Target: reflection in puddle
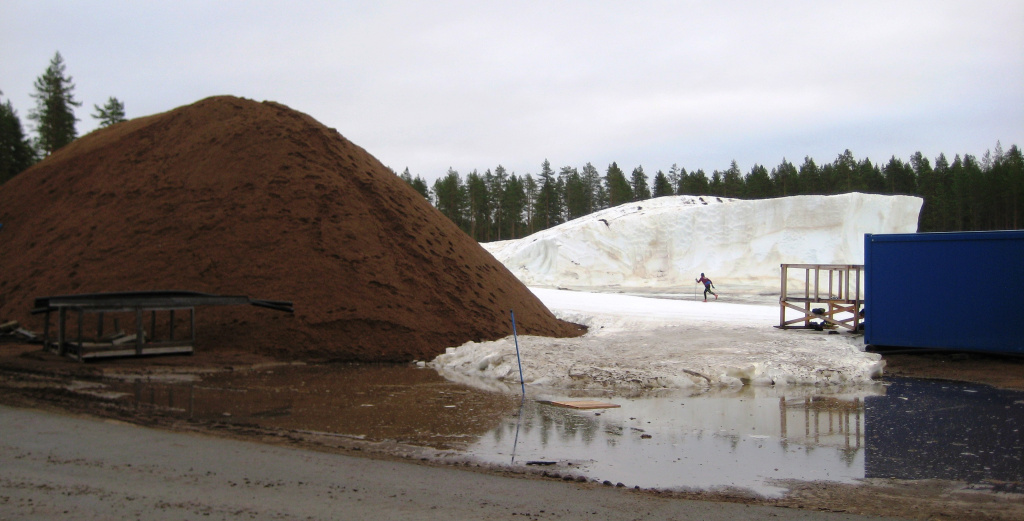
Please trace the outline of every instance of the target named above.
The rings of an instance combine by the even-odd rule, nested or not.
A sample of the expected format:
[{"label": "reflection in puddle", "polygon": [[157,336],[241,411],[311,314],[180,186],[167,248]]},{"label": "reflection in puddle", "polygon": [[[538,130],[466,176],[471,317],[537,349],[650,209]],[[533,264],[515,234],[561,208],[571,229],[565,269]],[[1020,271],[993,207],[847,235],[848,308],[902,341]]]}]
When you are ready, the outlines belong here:
[{"label": "reflection in puddle", "polygon": [[[194,382],[119,382],[105,387],[104,394],[123,393],[123,399],[179,417],[269,428],[458,450],[479,461],[500,465],[542,465],[550,472],[646,488],[710,490],[724,488],[746,489],[769,497],[783,493],[788,480],[854,483],[864,478],[1024,481],[1024,393],[963,384],[896,379],[835,395],[816,388],[747,388],[727,394],[691,396],[671,395],[628,398],[598,396],[622,407],[613,409],[577,410],[547,405],[513,396],[481,391],[442,379],[434,370],[386,366],[288,366],[265,370],[207,375]],[[548,399],[579,399],[566,396],[544,396]]]},{"label": "reflection in puddle", "polygon": [[398,442],[443,449],[463,446],[470,440],[487,432],[504,416],[515,410],[518,398],[496,393],[475,391],[445,380],[432,370],[403,367],[363,365],[310,365],[306,366],[281,366],[266,370],[220,373],[204,376],[201,381],[183,384],[148,381],[127,382],[109,386],[130,396],[136,405],[152,407],[165,414],[200,421],[212,421],[317,434],[339,435],[352,438]]},{"label": "reflection in puddle", "polygon": [[519,414],[509,418],[469,449],[479,460],[520,465],[553,464],[558,472],[645,488],[702,489],[741,488],[771,497],[784,492],[784,480],[819,480],[850,483],[866,478],[1023,481],[1024,393],[967,385],[900,379],[893,379],[861,393],[791,397],[801,390],[745,389],[742,393],[726,397],[646,398],[612,400],[622,408],[597,411],[579,411],[526,401]]},{"label": "reflection in puddle", "polygon": [[757,388],[722,397],[660,397],[609,400],[622,406],[615,409],[581,411],[527,401],[519,414],[509,418],[468,450],[479,459],[495,463],[527,465],[556,463],[561,472],[645,488],[674,488],[707,489],[728,487],[753,490],[766,496],[784,491],[770,482],[777,479],[852,481],[864,475],[864,393],[858,394],[789,398],[771,389]]}]

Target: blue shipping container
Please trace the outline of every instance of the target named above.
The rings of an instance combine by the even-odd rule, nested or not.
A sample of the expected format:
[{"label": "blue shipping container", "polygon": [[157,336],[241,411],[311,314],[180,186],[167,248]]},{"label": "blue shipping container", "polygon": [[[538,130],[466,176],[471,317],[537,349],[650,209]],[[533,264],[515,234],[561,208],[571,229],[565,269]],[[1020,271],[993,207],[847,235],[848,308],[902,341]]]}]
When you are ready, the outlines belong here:
[{"label": "blue shipping container", "polygon": [[1024,354],[1024,231],[894,234],[865,234],[865,343],[874,345]]}]

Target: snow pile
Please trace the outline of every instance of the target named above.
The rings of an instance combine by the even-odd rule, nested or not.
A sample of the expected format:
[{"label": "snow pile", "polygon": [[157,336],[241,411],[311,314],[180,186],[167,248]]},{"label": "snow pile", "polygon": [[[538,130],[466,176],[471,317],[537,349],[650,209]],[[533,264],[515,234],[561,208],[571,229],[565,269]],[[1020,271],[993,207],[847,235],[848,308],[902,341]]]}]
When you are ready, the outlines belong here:
[{"label": "snow pile", "polygon": [[[695,393],[745,386],[817,385],[831,387],[869,383],[885,367],[880,355],[864,352],[861,336],[812,331],[779,330],[780,309],[777,300],[781,264],[862,264],[864,233],[914,233],[923,200],[917,197],[852,194],[833,196],[803,196],[754,201],[685,196],[665,197],[611,208],[517,240],[483,245],[534,292],[558,318],[590,326],[586,336],[566,339],[520,337],[524,382],[534,389],[642,392],[658,389],[675,389]],[[490,342],[469,342],[436,358],[431,365],[448,378],[474,385],[518,393],[520,376],[513,337]],[[705,271],[724,292],[722,301],[702,302],[693,279]],[[607,293],[614,290],[657,295],[660,299]],[[541,289],[536,286],[589,289],[605,293]],[[737,304],[760,301],[762,305]]]},{"label": "snow pile", "polygon": [[830,264],[863,264],[864,233],[916,233],[922,198],[851,193],[831,196],[798,196],[764,200],[743,200],[689,196],[664,197],[617,206],[580,218],[518,240],[482,244],[527,286],[590,288],[626,287],[633,288],[689,288],[702,271],[717,282],[778,290],[781,263]]},{"label": "snow pile", "polygon": [[[885,363],[878,354],[864,352],[861,337],[847,334],[833,335],[812,331],[786,331],[773,328],[779,318],[779,307],[648,298],[633,296],[531,288],[558,318],[588,325],[591,330],[583,337],[563,339],[529,336],[519,338],[525,384],[535,389],[640,392],[662,389],[684,390],[693,393],[745,385],[854,385],[866,383],[880,375]],[[480,387],[509,392],[519,392],[519,373],[514,340],[512,336],[492,342],[468,342],[437,357],[431,365],[449,379]]]}]

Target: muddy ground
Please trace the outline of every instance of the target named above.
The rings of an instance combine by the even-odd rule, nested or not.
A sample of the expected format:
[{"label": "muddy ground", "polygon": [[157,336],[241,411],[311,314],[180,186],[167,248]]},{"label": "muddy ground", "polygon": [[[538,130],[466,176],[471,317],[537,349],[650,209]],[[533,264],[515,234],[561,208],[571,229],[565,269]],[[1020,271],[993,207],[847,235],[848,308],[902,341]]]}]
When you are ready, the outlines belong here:
[{"label": "muddy ground", "polygon": [[[362,376],[346,379],[345,396],[325,397],[314,390],[316,381],[288,382],[287,366],[268,358],[235,351],[221,351],[188,356],[117,360],[82,364],[41,352],[38,346],[0,342],[0,404],[89,415],[180,432],[204,434],[386,460],[403,460],[429,466],[453,466],[476,472],[538,480],[575,480],[570,471],[532,468],[500,468],[477,464],[458,452],[460,436],[482,434],[490,420],[513,411],[516,401],[507,396],[471,390],[439,378],[431,369],[410,373],[410,382],[382,381],[371,366],[324,366],[323,375],[342,370]],[[789,495],[778,499],[761,499],[738,492],[699,492],[639,491],[658,498],[674,497],[914,519],[1024,519],[1024,484],[991,482],[972,484],[937,480],[913,481],[871,479],[858,486],[818,482],[791,482]],[[159,386],[138,387],[138,382],[177,382],[189,380],[267,378],[267,368],[277,368],[266,394],[253,402],[272,401],[272,386],[310,386],[309,400],[329,409],[339,424],[348,426],[342,435],[320,431],[293,421],[263,421],[258,425],[231,417],[191,416],[169,413],[167,408],[146,406],[140,398],[151,397],[155,401],[166,400]],[[1006,389],[1024,390],[1024,359],[948,353],[911,354],[886,353],[887,375],[982,383]],[[474,410],[474,415],[454,414],[445,406],[455,399]],[[131,393],[135,384],[135,401],[116,400],[104,393],[114,389]],[[261,414],[272,416],[274,408],[265,404]],[[369,397],[375,397],[375,407],[365,407]],[[579,486],[607,486],[595,482]]]}]

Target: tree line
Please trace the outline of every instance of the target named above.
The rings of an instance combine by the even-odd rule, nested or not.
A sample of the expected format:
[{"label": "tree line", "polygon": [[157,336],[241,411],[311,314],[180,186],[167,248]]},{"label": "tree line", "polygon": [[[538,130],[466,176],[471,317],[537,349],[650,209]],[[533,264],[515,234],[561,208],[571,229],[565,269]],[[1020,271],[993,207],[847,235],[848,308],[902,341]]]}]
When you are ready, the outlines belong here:
[{"label": "tree line", "polygon": [[[72,78],[66,74],[66,64],[58,51],[43,74],[36,79],[32,96],[37,104],[28,114],[28,119],[34,122],[35,138],[26,134],[17,113],[10,100],[0,103],[0,185],[77,138],[76,122],[80,121],[73,110],[83,104],[74,98],[74,84]],[[103,107],[94,104],[95,112],[92,117],[100,121],[101,128],[126,120],[123,102],[111,96]]]},{"label": "tree line", "polygon": [[[955,155],[951,162],[942,153],[932,163],[918,151],[907,162],[893,156],[885,165],[854,157],[848,149],[831,162],[819,165],[809,156],[798,166],[785,159],[771,169],[757,163],[744,174],[734,160],[727,169],[706,174],[703,170],[689,171],[674,164],[667,172],[658,170],[652,180],[640,165],[628,175],[613,161],[602,173],[589,162],[581,168],[563,165],[556,173],[546,159],[538,174],[515,175],[500,165],[481,174],[475,170],[463,177],[452,168],[429,188],[421,176],[412,177],[407,168],[400,176],[478,242],[519,238],[611,206],[669,195],[699,195],[752,199],[800,195],[825,195],[852,192],[916,195],[925,199],[918,227],[921,232],[1014,229],[1024,228],[1024,161],[1017,144],[1005,151],[997,141],[994,151],[988,151],[979,159],[971,154]],[[36,136],[28,137],[10,101],[0,102],[0,184],[77,138],[75,109],[83,104],[74,98],[74,84],[58,51],[42,75],[34,82],[36,106],[27,114]],[[123,102],[111,96],[103,107],[94,104],[94,117],[104,127],[126,120]]]},{"label": "tree line", "polygon": [[785,159],[771,169],[757,163],[744,174],[734,160],[726,170],[714,170],[709,177],[704,170],[689,171],[674,164],[667,172],[657,170],[652,179],[639,165],[628,174],[613,161],[602,173],[589,162],[581,168],[563,165],[556,173],[545,159],[538,174],[515,175],[500,165],[481,174],[475,169],[464,177],[452,168],[430,187],[421,176],[412,176],[407,167],[399,176],[469,235],[481,242],[520,238],[594,212],[625,203],[670,195],[687,195],[755,199],[802,195],[829,195],[853,192],[912,195],[924,198],[919,224],[920,232],[1014,229],[1024,228],[1024,159],[1017,144],[1005,151],[998,141],[993,151],[987,151],[980,159],[970,154],[955,155],[951,162],[943,153],[931,161],[917,151],[906,161],[893,156],[884,164],[858,159],[847,149],[830,163],[819,164],[807,156],[799,166]]}]

